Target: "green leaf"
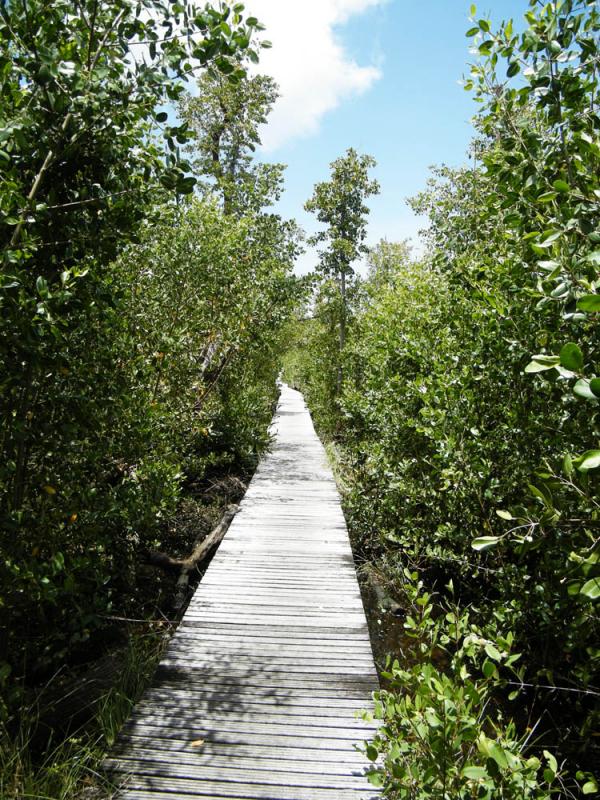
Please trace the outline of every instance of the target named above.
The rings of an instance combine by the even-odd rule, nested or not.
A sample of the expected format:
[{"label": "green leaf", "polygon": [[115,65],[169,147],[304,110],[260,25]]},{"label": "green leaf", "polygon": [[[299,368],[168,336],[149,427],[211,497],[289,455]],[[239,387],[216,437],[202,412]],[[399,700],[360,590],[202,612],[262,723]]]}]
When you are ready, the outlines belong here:
[{"label": "green leaf", "polygon": [[493,662],[486,658],[482,666],[482,670],[485,677],[489,679],[497,675],[497,671],[496,667]]},{"label": "green leaf", "polygon": [[578,299],[577,304],[577,308],[582,311],[588,312],[600,312],[600,295],[594,295],[586,295]]},{"label": "green leaf", "polygon": [[600,465],[600,450],[588,450],[578,459],[577,468],[580,472],[586,472],[598,468]]},{"label": "green leaf", "polygon": [[560,267],[560,262],[553,260],[542,260],[538,262],[538,266],[548,272],[553,272],[556,268]]},{"label": "green leaf", "polygon": [[550,202],[555,199],[558,195],[556,191],[548,191],[541,194],[537,197],[537,202],[543,203]]},{"label": "green leaf", "polygon": [[558,179],[553,182],[553,186],[556,191],[563,193],[570,191],[570,186],[566,181]]},{"label": "green leaf", "polygon": [[370,784],[376,787],[382,787],[384,782],[383,776],[380,771],[371,771],[367,773],[367,777]]},{"label": "green leaf", "polygon": [[497,661],[501,661],[502,655],[495,646],[490,643],[486,643],[484,647],[486,653],[492,660]]},{"label": "green leaf", "polygon": [[481,736],[478,742],[478,748],[482,753],[490,758],[492,758],[501,769],[507,769],[509,766],[509,762],[506,753],[500,745],[496,742],[483,736]]},{"label": "green leaf", "polygon": [[575,372],[580,372],[583,368],[584,362],[583,353],[576,343],[569,343],[564,345],[560,352],[560,364],[564,367]]},{"label": "green leaf", "polygon": [[557,761],[553,754],[544,749],[543,754],[547,760],[550,769],[555,776],[558,770],[558,766]]},{"label": "green leaf", "polygon": [[580,589],[580,593],[589,598],[596,601],[600,596],[600,578],[596,577],[587,581]]},{"label": "green leaf", "polygon": [[467,31],[465,35],[468,37],[472,37],[479,33],[479,27],[472,27]]},{"label": "green leaf", "polygon": [[573,473],[573,462],[571,456],[567,453],[563,458],[562,467],[564,474],[569,478]]},{"label": "green leaf", "polygon": [[487,771],[484,767],[476,766],[465,766],[462,771],[462,775],[467,778],[477,780],[483,780],[488,779],[489,775]]},{"label": "green leaf", "polygon": [[590,382],[586,379],[581,379],[576,382],[573,388],[573,392],[574,394],[587,400],[596,400],[597,398],[593,391],[591,390],[590,386]]},{"label": "green leaf", "polygon": [[377,749],[373,744],[368,744],[366,750],[366,754],[368,759],[373,762],[377,760],[379,754]]},{"label": "green leaf", "polygon": [[532,484],[528,484],[529,490],[534,497],[541,501],[544,506],[548,507],[553,507],[552,497],[548,489],[544,486],[540,488]]},{"label": "green leaf", "polygon": [[583,794],[586,795],[596,793],[600,790],[597,782],[593,777],[583,785],[582,790]]},{"label": "green leaf", "polygon": [[514,61],[509,64],[509,66],[507,70],[507,77],[512,77],[518,74],[520,70],[520,66],[518,62]]},{"label": "green leaf", "polygon": [[600,378],[596,378],[590,379],[589,386],[592,392],[595,396],[600,398]]},{"label": "green leaf", "polygon": [[160,123],[165,122],[168,118],[168,113],[166,112],[160,112],[156,114],[156,120]]},{"label": "green leaf", "polygon": [[514,518],[511,514],[511,513],[505,510],[500,509],[496,509],[496,512],[497,516],[505,520],[513,520]]},{"label": "green leaf", "polygon": [[539,354],[534,356],[531,362],[526,366],[524,371],[527,373],[535,373],[545,371],[553,368],[560,364],[560,356]]},{"label": "green leaf", "polygon": [[497,544],[501,537],[491,536],[482,536],[484,537],[479,537],[472,540],[471,545],[472,548],[478,551],[483,551],[489,549],[493,547]]},{"label": "green leaf", "polygon": [[41,297],[48,297],[49,292],[48,291],[48,285],[46,280],[42,276],[38,276],[36,280],[36,289],[38,293]]},{"label": "green leaf", "polygon": [[563,231],[553,230],[545,231],[542,239],[536,242],[537,246],[544,248],[549,247],[561,237]]}]

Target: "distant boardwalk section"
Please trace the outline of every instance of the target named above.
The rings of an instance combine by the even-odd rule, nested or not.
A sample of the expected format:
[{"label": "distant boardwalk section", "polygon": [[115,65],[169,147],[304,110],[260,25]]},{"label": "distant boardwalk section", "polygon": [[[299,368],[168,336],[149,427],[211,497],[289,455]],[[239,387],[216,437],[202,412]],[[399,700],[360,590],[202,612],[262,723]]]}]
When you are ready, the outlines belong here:
[{"label": "distant boardwalk section", "polygon": [[250,800],[359,800],[375,795],[364,776],[366,760],[353,746],[371,736],[373,726],[356,717],[356,711],[371,706],[370,694],[378,684],[346,527],[333,477],[301,394],[284,385],[273,424],[276,437],[271,453],[260,464],[238,513],[199,587],[159,667],[153,687],[145,693],[120,737],[109,765],[123,779],[122,800],[157,800],[161,798],[246,798]]}]

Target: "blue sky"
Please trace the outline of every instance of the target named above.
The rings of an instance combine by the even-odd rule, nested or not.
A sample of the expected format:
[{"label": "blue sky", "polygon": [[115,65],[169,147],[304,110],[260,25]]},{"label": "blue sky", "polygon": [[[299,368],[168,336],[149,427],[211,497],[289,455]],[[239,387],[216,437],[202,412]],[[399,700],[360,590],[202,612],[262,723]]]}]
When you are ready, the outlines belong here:
[{"label": "blue sky", "polygon": [[[472,134],[470,119],[477,108],[472,98],[458,83],[473,58],[466,35],[471,0],[424,0],[420,3],[407,0],[247,0],[246,7],[267,25],[265,36],[273,41],[273,49],[265,54],[259,69],[272,74],[282,87],[283,97],[264,136],[262,159],[287,163],[286,190],[278,209],[284,216],[293,217],[309,232],[315,229],[314,219],[301,208],[312,192],[313,183],[328,178],[330,162],[350,147],[374,156],[378,163],[375,174],[381,185],[381,194],[370,202],[369,243],[384,237],[393,240],[416,237],[424,222],[415,217],[404,200],[424,188],[431,164],[461,165]],[[477,6],[477,17],[489,16],[495,24],[510,17],[520,22],[527,8],[527,0],[491,0]],[[304,272],[314,266],[315,256],[309,252],[299,260],[298,270]],[[299,20],[304,14],[312,20],[303,27]]]}]

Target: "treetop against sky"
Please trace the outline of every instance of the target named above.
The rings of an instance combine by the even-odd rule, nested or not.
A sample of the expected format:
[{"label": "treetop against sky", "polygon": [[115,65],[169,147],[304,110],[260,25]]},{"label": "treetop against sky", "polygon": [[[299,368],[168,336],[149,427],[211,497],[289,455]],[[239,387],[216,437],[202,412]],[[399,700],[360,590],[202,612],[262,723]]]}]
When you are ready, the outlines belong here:
[{"label": "treetop against sky", "polygon": [[[477,107],[459,83],[471,59],[467,37],[470,0],[340,0],[246,0],[246,9],[266,25],[265,36],[274,44],[271,50],[262,52],[258,70],[272,75],[280,86],[281,96],[263,132],[261,155],[265,160],[287,163],[286,190],[278,208],[286,216],[294,217],[311,233],[317,225],[302,208],[315,183],[327,177],[330,163],[350,146],[374,156],[378,163],[374,174],[381,184],[381,194],[371,200],[369,240],[415,238],[423,224],[405,204],[405,198],[424,188],[429,166],[440,163],[463,164],[472,131],[469,121]],[[527,9],[526,0],[488,0],[477,5],[477,14],[497,22],[512,17],[518,23]],[[315,266],[316,257],[311,251],[300,259],[298,269],[303,272]]]}]

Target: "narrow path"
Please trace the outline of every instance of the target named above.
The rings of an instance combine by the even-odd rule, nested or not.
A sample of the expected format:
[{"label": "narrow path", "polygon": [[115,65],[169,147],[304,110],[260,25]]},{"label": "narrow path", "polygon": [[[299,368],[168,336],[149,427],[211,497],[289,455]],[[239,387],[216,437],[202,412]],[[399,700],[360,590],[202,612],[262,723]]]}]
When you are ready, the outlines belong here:
[{"label": "narrow path", "polygon": [[276,436],[272,450],[258,468],[238,513],[196,592],[156,674],[153,687],[145,693],[119,738],[111,764],[127,779],[126,787],[119,796],[128,800],[157,800],[161,798],[240,798],[268,800],[361,800],[374,794],[363,775],[366,761],[353,747],[369,736],[373,726],[355,717],[355,711],[370,707],[370,693],[378,684],[348,537],[335,482],[301,394],[284,385],[273,424]]}]

